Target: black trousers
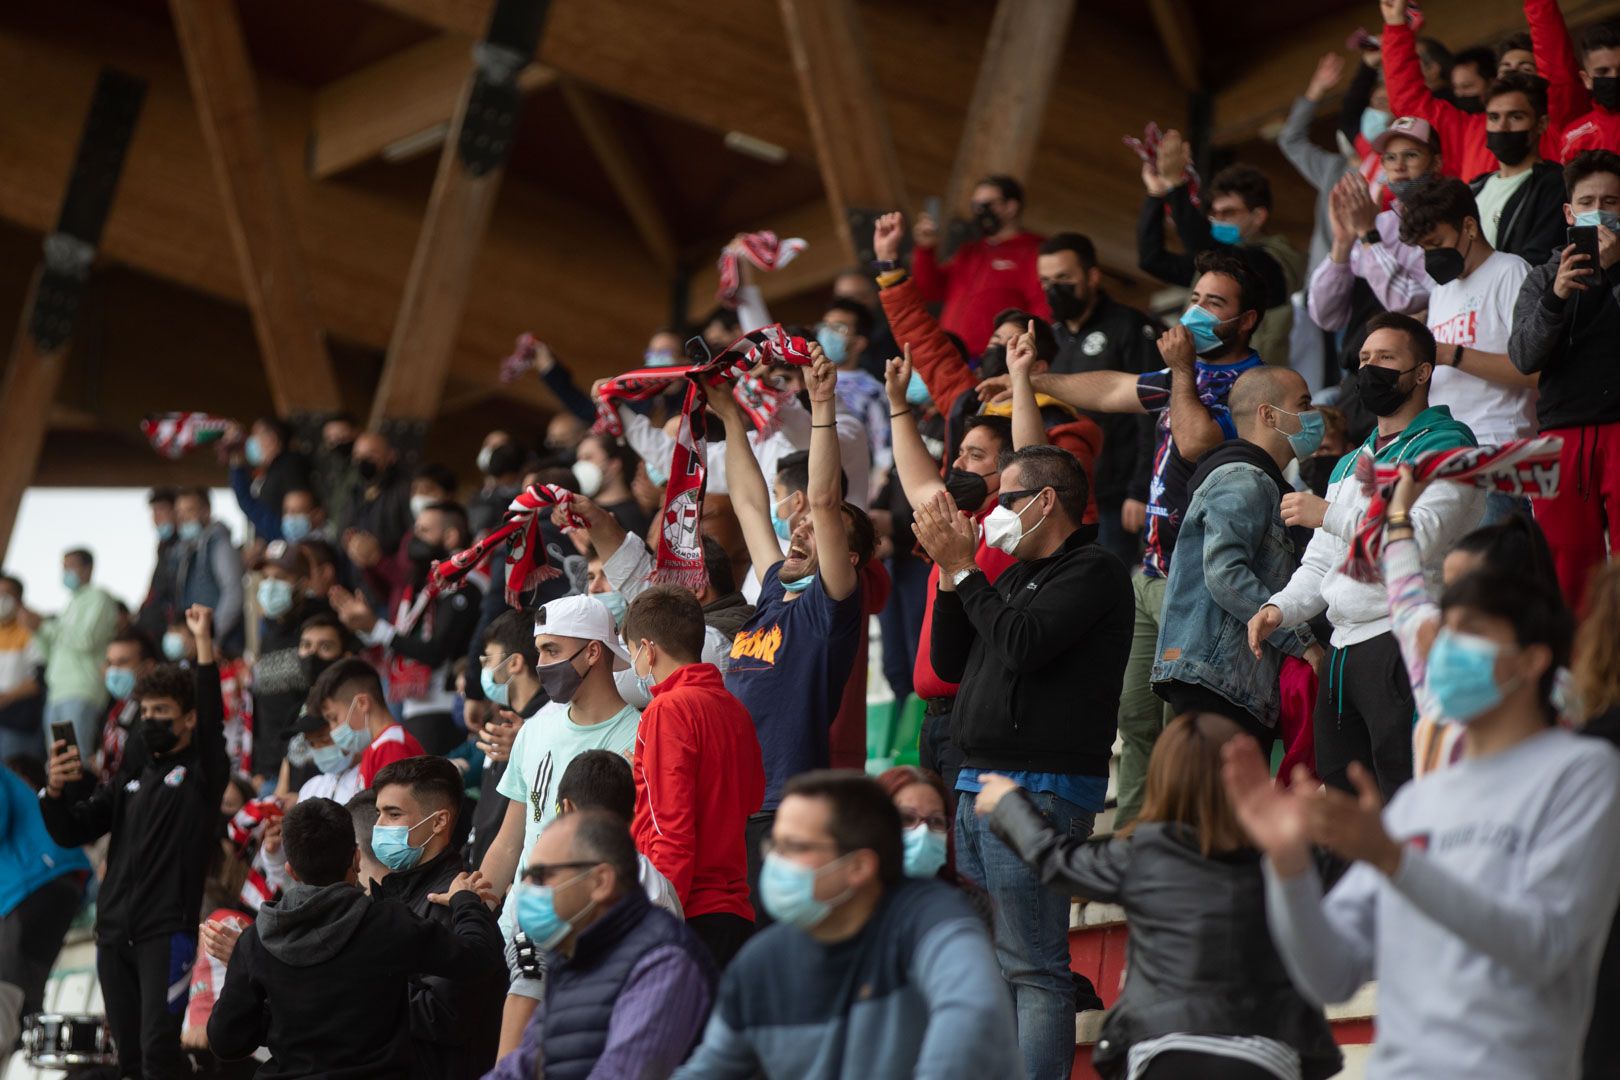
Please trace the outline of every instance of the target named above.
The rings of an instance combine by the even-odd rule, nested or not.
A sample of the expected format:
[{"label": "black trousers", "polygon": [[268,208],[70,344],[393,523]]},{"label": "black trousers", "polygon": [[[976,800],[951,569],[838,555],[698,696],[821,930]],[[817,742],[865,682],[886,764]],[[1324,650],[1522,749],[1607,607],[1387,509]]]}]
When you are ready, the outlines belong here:
[{"label": "black trousers", "polygon": [[69,873],[48,881],[26,897],[9,913],[0,919],[0,981],[17,986],[24,992],[22,1014],[26,1016],[43,1010],[43,998],[49,975],[59,953],[66,933],[81,904],[84,888],[83,873]]},{"label": "black trousers", "polygon": [[687,925],[710,952],[718,970],[723,971],[756,928],[754,923],[735,914],[723,913],[713,913],[691,917],[686,920]]},{"label": "black trousers", "polygon": [[919,747],[919,762],[922,767],[938,773],[946,784],[947,820],[954,821],[957,801],[956,782],[966,759],[952,741],[950,732],[953,698],[930,698],[925,701],[925,713]]},{"label": "black trousers", "polygon": [[1385,802],[1413,775],[1412,730],[1415,704],[1412,689],[1394,634],[1386,633],[1341,649],[1331,649],[1325,662],[1314,719],[1317,774],[1326,784],[1353,793],[1348,777],[1349,764],[1359,762],[1373,773]]},{"label": "black trousers", "polygon": [[121,1076],[158,1080],[190,1076],[190,1069],[181,1052],[180,1033],[196,946],[196,937],[174,933],[129,943],[97,944],[97,970],[108,1020],[117,1049]]},{"label": "black trousers", "polygon": [[1170,1050],[1155,1056],[1141,1076],[1141,1080],[1275,1080],[1275,1074],[1265,1069],[1247,1062],[1217,1055],[1202,1054],[1190,1051]]},{"label": "black trousers", "polygon": [[1189,712],[1208,712],[1224,716],[1234,721],[1260,744],[1263,756],[1269,759],[1277,734],[1275,728],[1266,725],[1250,712],[1237,706],[1219,694],[1203,685],[1178,681],[1169,681],[1153,685],[1154,692],[1167,702],[1177,715]]},{"label": "black trousers", "polygon": [[403,717],[401,723],[406,729],[422,746],[426,754],[440,756],[447,754],[466,741],[467,732],[456,725],[450,712],[435,712]]},{"label": "black trousers", "polygon": [[765,911],[759,892],[759,879],[763,861],[762,843],[771,836],[776,812],[774,809],[750,815],[746,823],[745,836],[747,859],[747,875],[751,902],[755,912],[755,931],[762,930],[774,921]]}]

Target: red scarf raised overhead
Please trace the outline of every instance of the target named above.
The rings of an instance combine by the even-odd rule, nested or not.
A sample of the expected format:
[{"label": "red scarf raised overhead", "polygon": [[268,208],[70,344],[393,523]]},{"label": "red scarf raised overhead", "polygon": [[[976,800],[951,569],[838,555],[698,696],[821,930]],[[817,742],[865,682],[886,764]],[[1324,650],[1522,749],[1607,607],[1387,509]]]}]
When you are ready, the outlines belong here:
[{"label": "red scarf raised overhead", "polygon": [[501,544],[510,541],[507,557],[506,602],[515,609],[521,606],[521,594],[562,573],[548,562],[541,538],[541,515],[549,516],[553,507],[562,506],[568,515],[567,531],[585,527],[586,521],[567,508],[573,493],[554,485],[532,485],[515,497],[503,516],[503,522],[475,544],[432,565],[425,584],[396,632],[407,633],[430,603],[445,591],[455,588]]},{"label": "red scarf raised overhead", "polygon": [[141,422],[142,431],[155,451],[172,460],[177,460],[190,450],[219,442],[233,421],[201,412],[169,412],[149,416]]},{"label": "red scarf raised overhead", "polygon": [[745,258],[758,269],[769,272],[784,267],[808,246],[805,240],[798,238],[781,239],[772,231],[765,230],[742,235],[723,250],[718,263],[719,275],[717,302],[726,307],[735,309],[741,284],[740,259]]},{"label": "red scarf raised overhead", "polygon": [[[1420,455],[1410,463],[1418,481],[1441,480],[1471,485],[1520,497],[1550,498],[1556,495],[1559,481],[1559,457],[1564,443],[1561,436],[1542,436],[1511,441],[1499,446],[1469,447],[1432,451]],[[1381,581],[1380,559],[1389,501],[1399,477],[1399,465],[1376,464],[1371,454],[1362,453],[1355,463],[1355,478],[1370,500],[1342,571],[1354,580],[1369,583]]]}]

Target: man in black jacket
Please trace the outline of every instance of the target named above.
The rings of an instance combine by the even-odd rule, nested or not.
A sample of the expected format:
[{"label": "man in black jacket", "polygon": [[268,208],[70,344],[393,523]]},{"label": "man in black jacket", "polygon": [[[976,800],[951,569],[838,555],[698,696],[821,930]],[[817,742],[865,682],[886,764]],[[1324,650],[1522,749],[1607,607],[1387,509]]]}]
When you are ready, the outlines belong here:
[{"label": "man in black jacket", "polygon": [[[447,892],[465,867],[455,825],[463,803],[461,772],[446,758],[425,755],[396,761],[382,768],[373,780],[378,818],[370,836],[373,856],[390,871],[372,889],[373,896],[400,901],[418,916],[453,930],[455,917],[448,908],[431,902],[429,896]],[[507,979],[506,968],[497,965],[474,977],[453,981],[430,975],[412,979],[410,991],[410,1027],[419,1062],[418,1075],[423,1077],[468,1080],[481,1076],[496,1058]]]},{"label": "man in black jacket", "polygon": [[293,882],[278,900],[264,905],[237,943],[207,1029],[210,1047],[221,1059],[237,1061],[268,1045],[273,1059],[258,1070],[259,1080],[414,1076],[417,1052],[412,1042],[407,987],[411,977],[428,974],[471,981],[502,967],[500,933],[468,874],[458,874],[440,896],[450,912],[450,927],[417,916],[398,901],[371,898],[356,886],[358,855],[350,814],[331,800],[317,798],[300,802],[284,817],[283,841]]},{"label": "man in black jacket", "polygon": [[310,617],[331,611],[325,599],[308,595],[309,562],[301,547],[278,539],[269,544],[257,569],[263,574],[256,595],[263,616],[252,679],[253,717],[252,771],[261,777],[276,778],[293,732],[293,723],[312,685],[299,654],[303,623]]},{"label": "man in black jacket", "polygon": [[221,797],[231,775],[223,731],[223,705],[209,609],[194,605],[185,615],[199,652],[192,672],[166,664],[141,677],[133,695],[140,704],[140,719],[126,752],[126,765],[111,782],[95,785],[85,776],[77,745],[55,741],[41,811],[52,838],[65,847],[83,846],[109,834],[106,872],[99,894],[97,918],[97,973],[119,1058],[120,1074],[158,1080],[191,1075],[183,1061],[179,1036],[187,999],[205,876],[218,845]]},{"label": "man in black jacket", "polygon": [[[1040,248],[1037,266],[1042,287],[1053,314],[1052,327],[1060,351],[1048,370],[1057,374],[1109,370],[1135,375],[1157,370],[1163,365],[1156,344],[1162,329],[1146,314],[1113,300],[1101,287],[1101,273],[1092,241],[1080,233],[1064,232],[1047,239]],[[1140,499],[1129,516],[1135,528],[1122,525],[1139,461],[1145,473],[1151,453],[1153,424],[1150,418],[1081,410],[1101,427],[1106,439],[1093,467],[1100,544],[1131,567],[1141,558],[1141,535],[1147,499]]]},{"label": "man in black jacket", "polygon": [[1565,222],[1562,210],[1565,195],[1562,171],[1557,164],[1541,160],[1537,148],[1548,122],[1546,83],[1540,77],[1512,71],[1496,79],[1486,95],[1486,146],[1502,165],[1498,171],[1479,176],[1469,182],[1482,215],[1481,228],[1487,241],[1496,250],[1520,256],[1533,265],[1545,258],[1547,252],[1563,244]]},{"label": "man in black jacket", "polygon": [[1130,651],[1135,604],[1128,572],[1119,561],[1094,543],[1095,530],[1081,525],[1087,500],[1086,477],[1071,455],[1051,446],[1018,449],[1002,469],[998,506],[984,521],[985,541],[1019,560],[990,584],[973,560],[978,537],[973,523],[943,494],[917,508],[915,532],[941,570],[932,626],[931,658],[940,677],[962,683],[953,712],[952,738],[966,759],[957,783],[957,867],[985,887],[996,901],[997,958],[1015,993],[1021,1043],[1029,1077],[1066,1075],[1073,1052],[1074,991],[1068,965],[1069,896],[1047,887],[974,811],[981,770],[1009,774],[1028,790],[1061,835],[1086,837],[1104,804],[1120,691]]}]

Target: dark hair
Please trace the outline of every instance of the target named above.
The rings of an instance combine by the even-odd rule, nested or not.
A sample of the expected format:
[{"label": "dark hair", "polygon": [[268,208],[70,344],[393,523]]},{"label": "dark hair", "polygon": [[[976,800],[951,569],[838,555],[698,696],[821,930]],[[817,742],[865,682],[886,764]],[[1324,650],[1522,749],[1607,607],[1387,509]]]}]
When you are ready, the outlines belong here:
[{"label": "dark hair", "polygon": [[873,313],[864,305],[854,300],[843,297],[834,297],[827,305],[826,310],[843,312],[851,315],[855,322],[855,329],[857,334],[864,337],[870,337],[873,324]]},{"label": "dark hair", "polygon": [[866,512],[846,500],[842,503],[841,508],[847,520],[847,539],[850,550],[857,556],[856,569],[862,569],[872,558],[876,548],[876,540],[875,527]]},{"label": "dark hair", "polygon": [[1422,60],[1435,63],[1448,73],[1454,61],[1452,53],[1442,42],[1435,38],[1426,36],[1417,38],[1416,46]]},{"label": "dark hair", "polygon": [[318,887],[334,884],[345,880],[353,864],[356,847],[356,828],[350,812],[330,799],[316,797],[298,801],[283,817],[282,832],[286,861],[301,883]]},{"label": "dark hair", "polygon": [[1521,572],[1481,570],[1466,575],[1445,589],[1441,598],[1442,612],[1461,607],[1512,624],[1516,641],[1521,646],[1546,645],[1551,653],[1551,661],[1540,680],[1539,695],[1550,721],[1558,711],[1550,702],[1558,668],[1569,665],[1574,631],[1574,621],[1556,585],[1550,586],[1529,578]]},{"label": "dark hair", "polygon": [[1075,232],[1061,232],[1045,240],[1038,249],[1038,255],[1048,255],[1069,251],[1074,253],[1082,269],[1086,271],[1096,268],[1098,264],[1095,247],[1091,239],[1083,234]]},{"label": "dark hair", "polygon": [[521,610],[507,610],[491,621],[485,629],[481,640],[484,646],[499,645],[508,657],[515,655],[522,657],[525,665],[532,671],[538,664],[538,655],[535,643],[532,614]]},{"label": "dark hair", "polygon": [[449,824],[453,827],[462,807],[464,795],[464,783],[461,772],[447,758],[431,755],[420,755],[394,761],[382,767],[373,778],[371,786],[373,791],[380,791],[388,785],[401,785],[409,788],[413,797],[430,810],[447,809],[451,812]]},{"label": "dark hair", "polygon": [[295,494],[303,494],[309,497],[313,508],[323,508],[323,503],[319,494],[312,486],[302,483],[296,483],[284,490],[282,498],[284,503],[287,496]]},{"label": "dark hair", "polygon": [[336,567],[338,563],[336,549],[329,541],[319,536],[302,539],[296,545],[303,553],[311,571],[319,567],[328,566]]},{"label": "dark hair", "polygon": [[1497,57],[1493,49],[1483,46],[1476,46],[1461,50],[1454,55],[1453,70],[1460,66],[1473,66],[1483,79],[1489,81],[1495,76]]},{"label": "dark hair", "polygon": [[1520,31],[1509,35],[1497,44],[1495,52],[1498,63],[1509,51],[1528,51],[1533,52],[1533,45],[1531,37],[1528,31]]},{"label": "dark hair", "polygon": [[1523,94],[1537,119],[1547,115],[1548,110],[1547,81],[1539,76],[1529,74],[1514,70],[1501,75],[1495,78],[1488,89],[1484,99],[1487,104],[1493,99],[1499,96],[1516,93]]},{"label": "dark hair", "polygon": [[654,586],[643,591],[628,605],[623,632],[624,641],[632,648],[642,639],[650,640],[675,660],[691,663],[697,662],[701,656],[705,632],[702,608],[695,595],[689,590],[673,586]]},{"label": "dark hair", "polygon": [[993,330],[1007,323],[1015,324],[1021,334],[1025,332],[1032,321],[1035,327],[1034,335],[1037,358],[1049,363],[1057,357],[1058,346],[1050,324],[1046,320],[1017,308],[1007,308],[998,313],[991,325]]},{"label": "dark hair", "polygon": [[998,454],[1013,449],[1014,440],[1011,417],[986,414],[975,414],[965,419],[962,424],[962,432],[964,436],[970,431],[980,428],[986,429],[1001,444]]},{"label": "dark hair", "polygon": [[[807,493],[809,482],[809,453],[806,449],[789,453],[778,459],[775,479],[779,482],[788,493],[801,492]],[[847,497],[848,492],[848,475],[840,468],[840,496]]]},{"label": "dark hair", "polygon": [[206,507],[211,508],[211,493],[206,486],[196,485],[185,485],[176,488],[176,499],[189,497],[197,499]]},{"label": "dark hair", "polygon": [[730,558],[723,545],[713,537],[705,535],[702,539],[702,547],[706,576],[710,589],[717,597],[728,595],[736,591],[735,575]]},{"label": "dark hair", "polygon": [[[133,625],[118,632],[109,640],[109,644],[133,644],[136,648],[141,661],[155,661],[160,659],[159,649],[149,634]],[[174,620],[178,623],[183,623],[183,615]]]},{"label": "dark hair", "polygon": [[794,796],[825,800],[830,807],[828,828],[840,856],[862,849],[872,850],[878,857],[880,879],[886,888],[900,884],[904,877],[900,816],[890,796],[876,780],[854,770],[816,770],[797,775],[789,780],[783,792],[783,799]]},{"label": "dark hair", "polygon": [[616,813],[601,809],[579,810],[563,820],[573,820],[575,829],[572,840],[573,855],[577,859],[603,863],[615,871],[617,891],[621,894],[639,888],[639,857],[630,834],[628,822]]},{"label": "dark hair", "polygon": [[628,484],[641,458],[621,439],[598,433],[589,433],[581,441],[594,440],[599,444],[610,461],[616,460],[620,463],[624,480]]},{"label": "dark hair", "polygon": [[571,760],[558,783],[557,796],[559,803],[565,799],[572,803],[576,811],[599,810],[611,812],[629,825],[634,815],[636,794],[632,767],[622,755],[609,750],[594,749],[581,752]]},{"label": "dark hair", "polygon": [[386,708],[387,703],[378,674],[371,665],[356,657],[348,657],[335,662],[317,679],[313,692],[317,701],[322,704],[346,695],[351,702],[355,696],[362,693],[369,694],[379,707]]},{"label": "dark hair", "polygon": [[73,558],[82,562],[88,567],[93,569],[94,563],[94,556],[87,548],[74,548],[64,552],[64,558]]},{"label": "dark hair", "polygon": [[414,472],[413,479],[431,482],[453,496],[458,486],[456,474],[445,465],[435,462],[421,464]]},{"label": "dark hair", "polygon": [[736,330],[740,328],[740,320],[736,310],[723,306],[716,306],[704,319],[701,325],[705,327],[712,323],[718,322],[722,327],[728,330]]},{"label": "dark hair", "polygon": [[1574,156],[1564,167],[1564,177],[1567,200],[1573,200],[1573,188],[1580,182],[1598,173],[1608,173],[1620,178],[1620,154],[1605,149],[1584,150]]},{"label": "dark hair", "polygon": [[357,651],[358,644],[352,634],[336,615],[329,611],[321,611],[305,619],[299,626],[299,636],[313,629],[330,629],[337,633],[340,646],[345,655],[350,655]]},{"label": "dark hair", "polygon": [[276,416],[270,415],[256,418],[253,422],[253,426],[266,428],[275,435],[284,448],[290,445],[293,435],[293,429],[290,424]]},{"label": "dark hair", "polygon": [[1248,210],[1271,209],[1273,205],[1272,189],[1267,176],[1260,170],[1251,165],[1237,163],[1220,170],[1210,182],[1210,198],[1219,195],[1235,195],[1241,199]]},{"label": "dark hair", "polygon": [[0,583],[4,583],[13,586],[20,601],[23,596],[24,590],[24,584],[21,579],[10,574],[0,573]]},{"label": "dark hair", "polygon": [[1235,254],[1227,250],[1211,249],[1200,253],[1195,260],[1196,275],[1213,274],[1229,278],[1237,284],[1239,291],[1239,302],[1243,312],[1254,311],[1257,317],[1256,330],[1265,312],[1265,291],[1262,282],[1246,262]]},{"label": "dark hair", "polygon": [[192,673],[176,664],[162,664],[138,678],[132,695],[135,700],[142,701],[164,698],[172,699],[177,703],[181,716],[195,709],[195,685]]},{"label": "dark hair", "polygon": [[355,794],[345,806],[352,823],[352,836],[360,851],[367,861],[377,862],[371,843],[371,834],[380,817],[376,802],[375,788],[366,788]]},{"label": "dark hair", "polygon": [[450,501],[438,501],[427,506],[424,510],[438,512],[446,519],[446,524],[458,531],[462,546],[472,543],[473,537],[467,512],[461,503]]},{"label": "dark hair", "polygon": [[521,472],[528,458],[528,454],[522,445],[514,439],[509,437],[508,441],[498,444],[490,450],[490,476],[501,476]]},{"label": "dark hair", "polygon": [[1580,35],[1579,46],[1580,58],[1584,68],[1590,53],[1601,50],[1620,49],[1620,24],[1611,21],[1594,24]]},{"label": "dark hair", "polygon": [[1026,204],[1024,188],[1019,180],[1011,176],[1003,174],[991,174],[981,178],[975,186],[982,186],[987,185],[997,187],[1003,199],[1018,201],[1021,210]]},{"label": "dark hair", "polygon": [[147,501],[149,506],[164,504],[172,507],[175,500],[176,490],[173,486],[154,486],[148,493]]},{"label": "dark hair", "polygon": [[1089,483],[1083,469],[1071,453],[1059,447],[1048,445],[1035,445],[1004,453],[999,457],[999,465],[1003,474],[1010,465],[1020,465],[1024,488],[1036,490],[1051,487],[1055,492],[1057,503],[1072,523],[1078,526],[1083,522],[1089,499]]},{"label": "dark hair", "polygon": [[1385,311],[1368,318],[1366,325],[1367,334],[1382,329],[1396,330],[1406,335],[1417,364],[1436,365],[1436,345],[1432,332],[1420,321],[1403,313]]},{"label": "dark hair", "polygon": [[1516,513],[1495,524],[1476,528],[1457,541],[1452,550],[1478,556],[1481,560],[1481,569],[1495,573],[1512,574],[1527,578],[1539,587],[1560,595],[1554,559],[1547,541],[1538,524],[1528,516]]},{"label": "dark hair", "polygon": [[1448,225],[1460,231],[1468,218],[1480,222],[1480,214],[1472,190],[1462,181],[1454,178],[1434,176],[1421,179],[1401,200],[1403,212],[1400,227],[1400,238],[1404,243],[1416,245],[1435,228],[1441,225]]}]

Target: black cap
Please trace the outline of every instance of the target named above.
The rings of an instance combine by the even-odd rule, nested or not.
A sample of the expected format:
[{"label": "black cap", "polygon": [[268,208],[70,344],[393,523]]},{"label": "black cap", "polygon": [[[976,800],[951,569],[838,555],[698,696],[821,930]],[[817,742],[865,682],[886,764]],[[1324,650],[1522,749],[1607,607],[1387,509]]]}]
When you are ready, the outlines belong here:
[{"label": "black cap", "polygon": [[294,719],[293,728],[297,733],[306,734],[324,732],[329,729],[329,725],[323,715],[318,711],[311,712],[306,706],[300,709],[298,716]]}]

